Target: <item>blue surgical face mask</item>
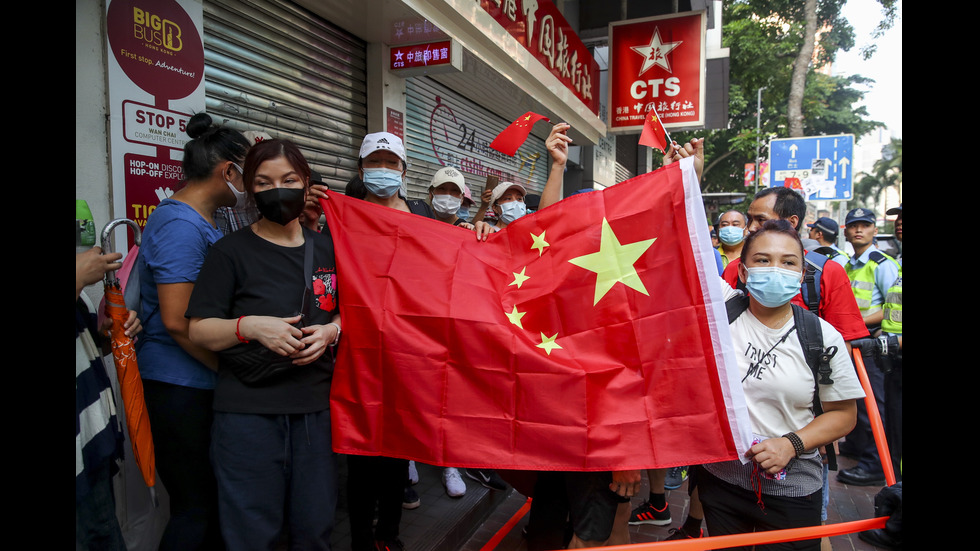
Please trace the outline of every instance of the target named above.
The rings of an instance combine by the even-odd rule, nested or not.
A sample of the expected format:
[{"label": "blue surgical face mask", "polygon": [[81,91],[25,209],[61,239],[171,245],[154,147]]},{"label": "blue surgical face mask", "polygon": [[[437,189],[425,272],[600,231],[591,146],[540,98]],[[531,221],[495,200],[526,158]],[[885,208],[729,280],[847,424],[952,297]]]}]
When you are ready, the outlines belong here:
[{"label": "blue surgical face mask", "polygon": [[786,304],[800,291],[802,273],[775,267],[757,267],[755,268],[747,268],[747,278],[745,284],[750,296],[766,307],[773,308]]},{"label": "blue surgical face mask", "polygon": [[527,212],[525,203],[518,201],[512,201],[498,205],[501,209],[500,219],[506,224],[512,223],[516,220],[525,215]]},{"label": "blue surgical face mask", "polygon": [[735,245],[741,242],[744,238],[744,229],[736,226],[727,226],[721,228],[719,232],[719,240],[726,245]]},{"label": "blue surgical face mask", "polygon": [[470,217],[470,211],[469,207],[463,208],[461,207],[456,213],[459,218],[463,220],[468,222]]},{"label": "blue surgical face mask", "polygon": [[399,191],[402,181],[402,173],[397,170],[385,168],[363,168],[363,181],[368,192],[373,195],[383,198],[387,198],[393,196]]}]

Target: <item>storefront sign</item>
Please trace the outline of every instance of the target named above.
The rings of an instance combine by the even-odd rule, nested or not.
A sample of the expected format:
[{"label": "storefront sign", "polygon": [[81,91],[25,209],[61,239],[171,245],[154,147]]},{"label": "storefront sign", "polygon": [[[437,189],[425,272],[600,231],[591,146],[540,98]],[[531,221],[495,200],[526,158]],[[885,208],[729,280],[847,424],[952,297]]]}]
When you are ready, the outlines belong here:
[{"label": "storefront sign", "polygon": [[203,16],[201,3],[187,0],[111,0],[106,9],[106,28],[108,37],[110,128],[114,201],[116,211],[144,226],[149,215],[163,199],[175,193],[183,179],[181,167],[182,149],[187,141],[186,126],[191,114],[204,109],[204,54],[202,36]]},{"label": "storefront sign", "polygon": [[444,65],[450,63],[450,56],[451,40],[401,46],[391,46],[390,51],[390,69],[393,70],[420,67]]},{"label": "storefront sign", "polygon": [[614,131],[641,131],[646,113],[655,107],[666,129],[699,128],[704,126],[705,46],[706,11],[699,11],[611,23],[609,31],[610,41],[609,79],[610,83],[609,112],[609,130]]},{"label": "storefront sign", "polygon": [[394,73],[403,78],[414,76],[462,71],[462,46],[455,40],[448,39],[437,41],[406,45],[390,45],[389,50],[389,69]]},{"label": "storefront sign", "polygon": [[386,131],[397,136],[404,141],[404,120],[403,113],[390,107],[387,107],[386,126]]},{"label": "storefront sign", "polygon": [[512,36],[585,104],[595,115],[599,110],[599,96],[597,88],[599,83],[599,68],[588,49],[583,44],[554,4],[548,0],[480,0],[481,7],[509,32]]}]

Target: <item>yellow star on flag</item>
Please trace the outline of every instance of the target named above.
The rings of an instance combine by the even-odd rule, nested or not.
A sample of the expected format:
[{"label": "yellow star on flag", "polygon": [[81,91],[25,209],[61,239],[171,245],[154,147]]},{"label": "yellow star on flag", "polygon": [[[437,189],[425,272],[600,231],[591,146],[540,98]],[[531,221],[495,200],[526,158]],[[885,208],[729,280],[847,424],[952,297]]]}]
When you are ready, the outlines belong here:
[{"label": "yellow star on flag", "polygon": [[526,121],[530,120],[531,116],[529,115],[528,114],[525,118],[525,122]]},{"label": "yellow star on flag", "polygon": [[526,265],[519,274],[515,272],[513,274],[515,277],[514,281],[509,284],[508,286],[512,285],[516,285],[519,289],[525,280],[526,281],[531,278],[525,275]]},{"label": "yellow star on flag", "polygon": [[545,235],[546,231],[542,231],[542,233],[538,236],[532,233],[530,234],[532,238],[533,242],[531,249],[539,249],[539,258],[543,253],[543,249],[551,245],[545,241]]},{"label": "yellow star on flag", "polygon": [[544,349],[549,357],[552,349],[563,349],[556,341],[557,333],[551,337],[547,337],[542,331],[541,336],[542,342],[535,347]]},{"label": "yellow star on flag", "polygon": [[649,296],[633,265],[648,249],[657,238],[621,245],[607,220],[603,217],[601,233],[600,249],[598,252],[574,258],[568,261],[575,265],[597,273],[594,301],[594,305],[618,282]]},{"label": "yellow star on flag", "polygon": [[512,312],[508,313],[505,310],[505,314],[511,323],[517,326],[523,330],[521,319],[527,312],[518,312],[516,305],[513,308]]}]

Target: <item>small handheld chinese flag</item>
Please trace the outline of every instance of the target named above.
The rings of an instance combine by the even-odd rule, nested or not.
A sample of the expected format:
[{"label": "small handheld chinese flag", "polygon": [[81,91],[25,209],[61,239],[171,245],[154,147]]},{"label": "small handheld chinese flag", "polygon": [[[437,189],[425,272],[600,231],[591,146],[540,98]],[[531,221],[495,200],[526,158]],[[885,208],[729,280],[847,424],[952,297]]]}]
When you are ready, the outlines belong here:
[{"label": "small handheld chinese flag", "polygon": [[491,142],[490,147],[509,156],[513,156],[521,145],[525,142],[534,124],[540,120],[550,121],[549,117],[531,112],[527,112],[516,120],[503,131]]},{"label": "small handheld chinese flag", "polygon": [[665,153],[667,145],[666,137],[666,131],[655,109],[651,108],[646,117],[641,135],[639,139],[639,144],[659,149]]}]

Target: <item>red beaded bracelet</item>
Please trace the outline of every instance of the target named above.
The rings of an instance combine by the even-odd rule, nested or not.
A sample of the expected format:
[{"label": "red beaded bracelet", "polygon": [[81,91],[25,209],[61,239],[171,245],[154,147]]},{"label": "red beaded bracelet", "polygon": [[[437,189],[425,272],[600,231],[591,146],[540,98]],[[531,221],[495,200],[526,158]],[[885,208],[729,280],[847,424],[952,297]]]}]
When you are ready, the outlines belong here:
[{"label": "red beaded bracelet", "polygon": [[249,343],[249,340],[246,339],[242,337],[239,331],[240,327],[241,320],[245,317],[244,315],[239,317],[237,322],[236,325],[236,329],[235,334],[240,343]]}]

